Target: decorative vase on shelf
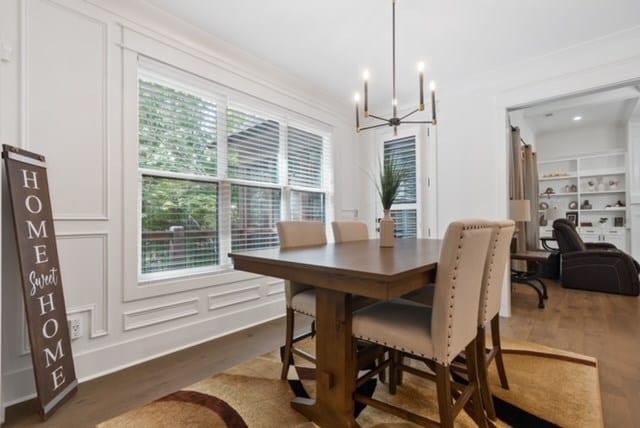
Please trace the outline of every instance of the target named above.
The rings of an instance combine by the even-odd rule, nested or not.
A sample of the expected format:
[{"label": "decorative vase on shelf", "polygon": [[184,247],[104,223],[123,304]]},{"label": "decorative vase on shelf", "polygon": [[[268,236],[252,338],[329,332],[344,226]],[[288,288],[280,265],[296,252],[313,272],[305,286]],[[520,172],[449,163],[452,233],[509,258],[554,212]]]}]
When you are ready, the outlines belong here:
[{"label": "decorative vase on shelf", "polygon": [[390,210],[384,210],[384,217],[381,219],[379,227],[380,227],[380,247],[394,247],[395,243],[395,223],[393,219],[390,214]]}]

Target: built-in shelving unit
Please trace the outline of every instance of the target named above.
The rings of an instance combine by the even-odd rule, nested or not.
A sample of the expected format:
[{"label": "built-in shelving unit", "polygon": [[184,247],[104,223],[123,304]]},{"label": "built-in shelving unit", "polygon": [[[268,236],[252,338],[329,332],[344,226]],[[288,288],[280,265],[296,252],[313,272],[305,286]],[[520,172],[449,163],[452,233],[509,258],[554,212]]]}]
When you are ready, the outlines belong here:
[{"label": "built-in shelving unit", "polygon": [[627,251],[628,233],[627,203],[628,197],[626,166],[626,152],[613,152],[602,154],[542,161],[538,163],[540,201],[538,222],[541,228],[540,236],[551,236],[553,219],[563,217],[574,221],[584,242],[603,241],[612,242],[622,250]]}]

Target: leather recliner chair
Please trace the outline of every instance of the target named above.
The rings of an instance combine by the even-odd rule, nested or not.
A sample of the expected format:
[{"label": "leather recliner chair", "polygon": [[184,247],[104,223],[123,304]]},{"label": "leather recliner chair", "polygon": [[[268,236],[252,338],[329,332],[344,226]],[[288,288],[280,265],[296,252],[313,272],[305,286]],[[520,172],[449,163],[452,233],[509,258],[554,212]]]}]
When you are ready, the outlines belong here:
[{"label": "leather recliner chair", "polygon": [[630,256],[609,243],[584,243],[577,232],[574,224],[566,219],[556,219],[553,224],[554,233],[561,255],[561,281],[563,287],[593,291],[598,291],[616,294],[638,296],[640,292],[640,281],[639,277],[640,265]]}]

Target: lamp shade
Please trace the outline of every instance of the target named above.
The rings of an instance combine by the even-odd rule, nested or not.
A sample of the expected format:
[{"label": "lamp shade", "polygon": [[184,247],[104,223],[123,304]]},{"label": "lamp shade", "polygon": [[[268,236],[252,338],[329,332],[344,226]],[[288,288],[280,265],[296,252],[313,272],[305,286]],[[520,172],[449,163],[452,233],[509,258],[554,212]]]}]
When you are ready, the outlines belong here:
[{"label": "lamp shade", "polygon": [[531,221],[530,202],[531,201],[523,199],[521,200],[510,200],[510,218],[516,221],[522,221],[526,222]]}]

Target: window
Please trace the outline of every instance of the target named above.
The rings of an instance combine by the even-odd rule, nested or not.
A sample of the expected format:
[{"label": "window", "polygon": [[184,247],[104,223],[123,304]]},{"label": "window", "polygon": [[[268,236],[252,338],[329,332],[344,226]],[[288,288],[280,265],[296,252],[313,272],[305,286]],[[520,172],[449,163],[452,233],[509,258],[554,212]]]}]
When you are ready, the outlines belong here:
[{"label": "window", "polygon": [[418,234],[417,219],[417,190],[416,167],[416,140],[415,136],[408,137],[391,140],[384,142],[384,159],[394,159],[401,167],[405,168],[407,172],[407,176],[400,186],[397,196],[391,209],[391,215],[394,220],[396,227],[396,237],[400,238],[411,237],[415,238]]},{"label": "window", "polygon": [[219,263],[217,212],[218,185],[210,180],[216,176],[217,139],[216,134],[216,104],[193,94],[186,93],[140,78],[139,83],[139,165],[142,177],[141,238],[141,258],[140,269],[143,274],[169,270],[192,268]]},{"label": "window", "polygon": [[141,184],[140,223],[140,275],[148,279],[212,270],[228,263],[227,252],[279,246],[276,223],[283,219],[309,219],[326,222],[331,193],[329,140],[327,135],[303,126],[289,125],[287,113],[274,108],[258,113],[248,106],[228,102],[236,94],[220,89],[204,89],[200,81],[190,87],[191,75],[175,81],[144,70],[139,75],[138,105],[139,113],[139,171]]}]

